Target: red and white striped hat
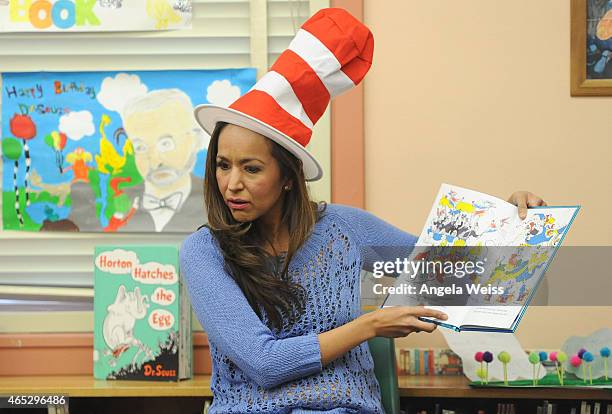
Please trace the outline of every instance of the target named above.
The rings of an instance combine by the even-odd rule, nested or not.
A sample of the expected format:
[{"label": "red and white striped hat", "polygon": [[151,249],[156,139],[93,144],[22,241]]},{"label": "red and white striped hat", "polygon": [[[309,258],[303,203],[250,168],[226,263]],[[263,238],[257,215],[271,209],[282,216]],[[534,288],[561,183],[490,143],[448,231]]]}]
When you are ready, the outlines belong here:
[{"label": "red and white striped hat", "polygon": [[194,109],[197,122],[211,135],[216,123],[222,121],[247,128],[271,139],[285,148],[302,161],[306,181],[319,180],[323,174],[320,164],[305,148],[310,140],[314,124],[320,119],[332,98],[358,85],[371,67],[374,45],[373,36],[367,27],[344,9],[328,8],[319,11],[305,22],[287,49],[279,57],[268,72],[255,84],[251,90],[227,107],[208,104],[199,105]]}]

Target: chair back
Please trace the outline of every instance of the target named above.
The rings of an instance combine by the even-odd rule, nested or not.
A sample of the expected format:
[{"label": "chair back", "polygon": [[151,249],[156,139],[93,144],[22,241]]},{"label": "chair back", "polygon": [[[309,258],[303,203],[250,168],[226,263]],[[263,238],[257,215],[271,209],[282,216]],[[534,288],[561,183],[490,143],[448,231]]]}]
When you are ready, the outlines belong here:
[{"label": "chair back", "polygon": [[382,401],[386,414],[399,414],[400,410],[400,403],[398,381],[394,342],[393,338],[379,337],[374,337],[368,341],[369,348],[374,362],[375,375],[380,385]]}]

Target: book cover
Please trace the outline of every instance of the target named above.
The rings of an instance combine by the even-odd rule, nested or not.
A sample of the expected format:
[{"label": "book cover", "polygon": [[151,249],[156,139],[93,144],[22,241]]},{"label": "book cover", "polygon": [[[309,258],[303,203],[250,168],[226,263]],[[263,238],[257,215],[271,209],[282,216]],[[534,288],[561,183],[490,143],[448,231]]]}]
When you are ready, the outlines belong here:
[{"label": "book cover", "polygon": [[435,354],[434,350],[430,349],[429,348],[428,355],[429,359],[428,361],[429,371],[429,375],[436,375],[435,362],[435,358],[434,354]]},{"label": "book cover", "polygon": [[[414,348],[400,348],[398,356],[398,365],[402,365],[402,360],[404,365],[401,371],[402,375],[410,375],[455,376],[462,375],[462,363],[461,358],[450,349],[442,348],[432,348],[425,350]],[[418,371],[420,360],[419,354],[425,353],[428,355],[423,358],[423,364],[427,363],[427,370]]]},{"label": "book cover", "polygon": [[151,246],[100,246],[95,249],[94,296],[94,377],[98,379],[118,379],[175,381],[192,376],[191,312],[187,293],[179,275],[179,254],[177,246]]}]

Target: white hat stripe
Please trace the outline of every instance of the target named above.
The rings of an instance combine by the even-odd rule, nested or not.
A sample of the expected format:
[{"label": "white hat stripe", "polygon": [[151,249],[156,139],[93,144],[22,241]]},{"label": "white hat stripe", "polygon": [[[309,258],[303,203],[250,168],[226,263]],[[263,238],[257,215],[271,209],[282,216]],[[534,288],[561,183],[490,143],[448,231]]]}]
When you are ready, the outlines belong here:
[{"label": "white hat stripe", "polygon": [[354,87],[354,82],[341,70],[341,66],[335,55],[316,37],[306,30],[300,29],[290,44],[288,48],[298,55],[314,70],[329,92],[331,97],[336,96]]},{"label": "white hat stripe", "polygon": [[374,41],[371,31],[361,22],[343,8],[323,8],[310,17],[302,26],[286,50],[282,53],[269,71],[247,92],[228,106],[209,104],[199,105],[194,112],[199,125],[209,134],[213,133],[218,122],[229,122],[257,132],[287,149],[302,162],[305,180],[310,181],[321,179],[323,172],[320,163],[306,148],[313,137],[313,127],[329,105],[330,99],[360,84],[372,65]]},{"label": "white hat stripe", "polygon": [[270,71],[265,75],[254,85],[252,89],[263,91],[269,95],[288,113],[299,120],[308,128],[312,130],[314,125],[312,121],[305,112],[301,102],[295,94],[293,89],[287,79],[279,73],[274,71]]}]

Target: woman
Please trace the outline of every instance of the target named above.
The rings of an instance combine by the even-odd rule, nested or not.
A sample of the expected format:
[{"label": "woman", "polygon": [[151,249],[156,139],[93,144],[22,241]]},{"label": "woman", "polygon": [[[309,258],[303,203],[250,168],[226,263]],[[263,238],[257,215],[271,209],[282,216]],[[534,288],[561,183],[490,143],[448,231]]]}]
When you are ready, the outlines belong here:
[{"label": "woman", "polygon": [[[343,81],[332,71],[342,71],[355,85],[363,78],[371,60],[371,34],[363,25],[343,10],[325,9],[308,20],[290,47],[253,89],[227,108],[204,105],[196,109],[197,120],[211,135],[206,164],[205,197],[209,223],[186,239],[181,250],[181,270],[187,284],[195,312],[208,335],[213,363],[211,386],[214,398],[210,413],[301,413],[314,412],[349,413],[381,413],[380,389],[375,377],[367,340],[376,336],[402,337],[414,332],[432,332],[436,325],[422,321],[418,317],[447,318],[442,312],[418,307],[398,307],[381,309],[362,315],[359,298],[359,275],[365,261],[360,252],[367,246],[413,246],[416,238],[359,209],[333,204],[317,204],[310,200],[305,181],[317,179],[323,174],[319,164],[304,148],[310,136],[309,131]],[[325,65],[307,54],[322,44],[336,60],[334,65]],[[526,191],[511,195],[511,201],[524,207],[544,203]],[[295,55],[308,64],[317,78],[306,76],[303,67],[295,77]],[[320,99],[321,93],[308,93],[322,85],[304,86],[318,79],[330,94]],[[287,102],[296,97],[303,111],[295,113],[296,103]],[[301,48],[300,43],[308,45],[308,52]]]}]

